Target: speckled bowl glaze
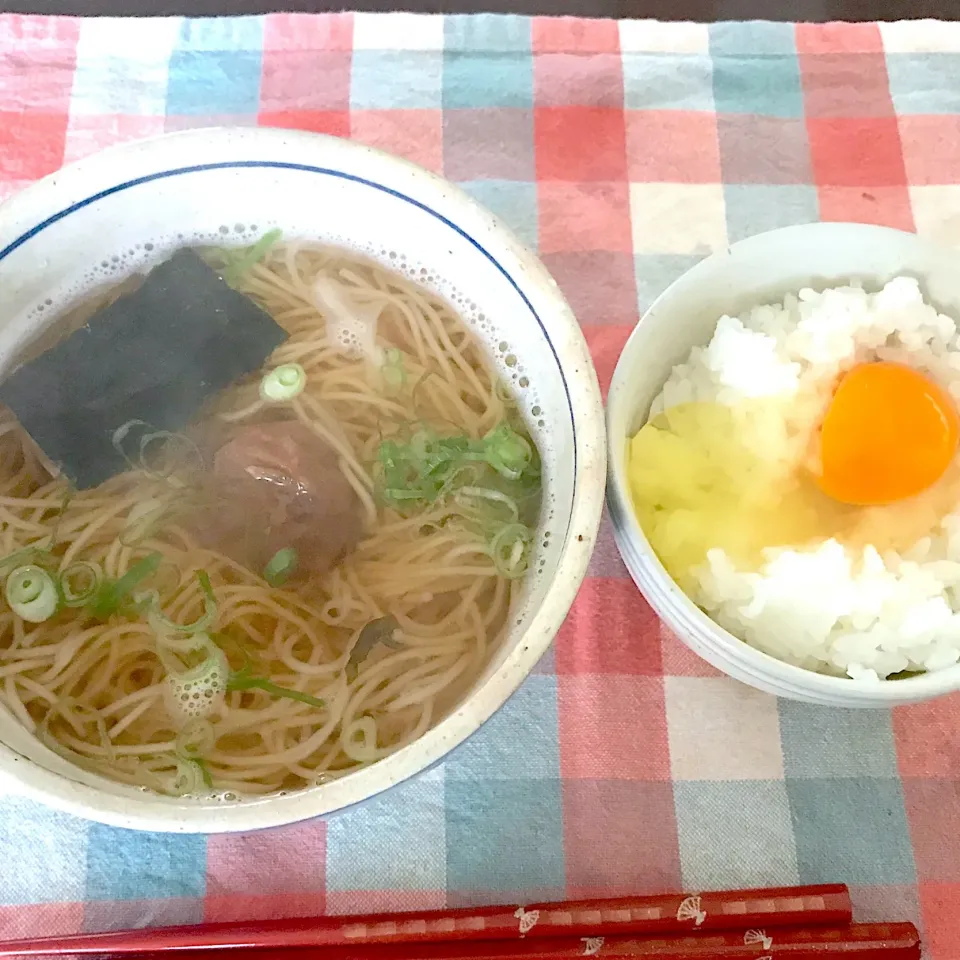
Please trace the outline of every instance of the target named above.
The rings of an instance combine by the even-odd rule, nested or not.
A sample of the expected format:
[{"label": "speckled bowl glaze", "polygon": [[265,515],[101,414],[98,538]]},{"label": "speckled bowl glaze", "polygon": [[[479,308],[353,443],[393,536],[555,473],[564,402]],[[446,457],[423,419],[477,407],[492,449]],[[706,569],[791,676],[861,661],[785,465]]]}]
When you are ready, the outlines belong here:
[{"label": "speckled bowl glaze", "polygon": [[384,262],[446,295],[470,324],[507,382],[513,382],[544,458],[544,510],[532,565],[498,651],[459,707],[416,742],[376,764],[323,785],[290,794],[240,801],[191,800],[160,796],[117,784],[75,767],[44,747],[5,711],[0,710],[0,776],[30,797],[81,816],[123,827],[180,832],[242,831],[285,824],[334,812],[360,802],[428,768],[477,730],[518,687],[554,638],[584,576],[598,529],[606,470],[602,407],[596,376],[578,323],[547,270],[502,223],[453,185],[405,161],[349,141],[319,135],[272,129],[205,129],[120,146],[85,159],[29,187],[0,207],[0,371],[8,367],[17,349],[55,313],[88,291],[155,262],[180,245],[203,242],[243,244],[277,226],[289,237],[340,244]]}]

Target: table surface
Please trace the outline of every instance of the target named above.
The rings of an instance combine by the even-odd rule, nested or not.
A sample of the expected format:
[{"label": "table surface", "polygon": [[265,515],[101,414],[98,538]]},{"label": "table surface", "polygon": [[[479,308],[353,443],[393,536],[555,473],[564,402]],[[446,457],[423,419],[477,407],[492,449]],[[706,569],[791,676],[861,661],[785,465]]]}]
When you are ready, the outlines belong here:
[{"label": "table surface", "polygon": [[[571,15],[584,17],[645,18],[700,21],[768,19],[782,21],[863,21],[923,18],[960,19],[960,4],[953,0],[409,0],[399,5],[394,0],[356,0],[348,6],[355,10],[386,11],[399,8],[426,13],[465,13],[492,12],[534,15]],[[0,9],[11,12],[80,15],[135,15],[142,16],[175,15],[207,16],[268,13],[280,9],[288,11],[339,11],[345,4],[334,0],[165,0],[4,0]]]},{"label": "table surface", "polygon": [[[711,250],[758,231],[818,219],[856,219],[916,230],[954,244],[960,237],[960,24],[883,25],[699,24],[478,17],[432,18],[343,14],[212,21],[0,18],[0,198],[68,162],[117,141],[212,123],[289,125],[347,135],[405,156],[450,178],[502,216],[543,257],[577,312],[605,389],[621,346],[642,310],[667,283]],[[893,712],[841,711],[776,700],[718,675],[661,628],[626,576],[605,523],[589,575],[552,651],[502,712],[442,766],[365,805],[330,819],[258,834],[180,837],[120,831],[56,814],[11,793],[0,795],[0,937],[215,919],[392,909],[682,889],[845,881],[852,885],[858,917],[922,921],[932,958],[955,960],[960,950],[960,697]]]},{"label": "table surface", "polygon": [[[477,13],[484,12],[558,16],[644,18],[700,21],[761,19],[791,21],[870,20],[896,20],[926,17],[960,20],[960,5],[954,0],[410,0],[400,5],[393,0],[355,0],[349,6],[355,10],[391,10],[399,8],[425,13]],[[341,10],[344,5],[335,0],[166,0],[2,0],[0,10],[21,13],[68,14],[76,16],[156,16],[161,15],[220,16],[271,12],[276,10],[320,12]]]}]

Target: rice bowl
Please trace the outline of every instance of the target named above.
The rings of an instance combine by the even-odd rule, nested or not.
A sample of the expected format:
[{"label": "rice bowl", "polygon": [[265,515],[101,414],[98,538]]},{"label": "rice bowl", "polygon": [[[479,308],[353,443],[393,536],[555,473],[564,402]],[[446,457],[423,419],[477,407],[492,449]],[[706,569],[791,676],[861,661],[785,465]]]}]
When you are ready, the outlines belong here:
[{"label": "rice bowl", "polygon": [[[876,706],[922,699],[960,686],[960,606],[955,591],[960,558],[955,413],[960,374],[956,322],[960,290],[948,273],[949,256],[911,235],[858,224],[811,224],[749,239],[699,264],[668,289],[641,320],[622,355],[609,393],[607,414],[611,461],[608,495],[617,543],[634,579],[660,615],[694,650],[726,672],[772,693],[827,703]],[[921,381],[940,396],[951,447],[917,482],[917,458],[890,453],[906,476],[894,503],[890,491],[838,492],[827,470],[817,474],[810,463],[831,450],[822,422],[844,377],[864,368]],[[711,469],[730,487],[718,500]],[[709,510],[697,506],[704,489],[710,493]],[[734,462],[732,447],[748,460]]]}]

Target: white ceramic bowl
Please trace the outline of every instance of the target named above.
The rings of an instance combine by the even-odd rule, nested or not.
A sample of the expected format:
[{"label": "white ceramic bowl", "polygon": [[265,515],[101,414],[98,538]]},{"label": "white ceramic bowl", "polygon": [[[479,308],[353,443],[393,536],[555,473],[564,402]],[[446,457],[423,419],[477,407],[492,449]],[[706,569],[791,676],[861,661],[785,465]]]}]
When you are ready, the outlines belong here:
[{"label": "white ceramic bowl", "polygon": [[707,343],[721,314],[737,315],[756,303],[775,302],[806,285],[823,288],[858,278],[873,290],[901,273],[918,277],[926,295],[946,314],[960,320],[960,280],[956,251],[935,247],[913,234],[866,224],[816,223],[773,231],[744,240],[702,261],[673,283],[651,306],[632,333],[617,364],[608,397],[607,426],[610,457],[608,501],[618,548],[635,582],[662,620],[695,652],[723,672],[757,688],[792,699],[846,707],[883,707],[922,700],[960,689],[960,666],[904,680],[873,683],[822,675],[780,661],[746,644],[716,624],[679,589],[660,563],[645,536],[632,507],[626,475],[627,440],[639,429],[674,365],[685,359],[691,347]]},{"label": "white ceramic bowl", "polygon": [[522,682],[554,637],[584,576],[598,528],[606,469],[602,406],[595,373],[575,317],[544,267],[502,224],[455,186],[409,163],[349,141],[306,133],[266,129],[207,129],[119,146],[81,161],[32,186],[0,206],[0,371],[6,368],[14,351],[58,309],[85,289],[130,272],[190,242],[244,243],[276,226],[288,236],[346,245],[414,276],[454,299],[508,382],[513,378],[543,455],[545,509],[532,568],[500,649],[459,708],[415,743],[372,766],[325,785],[278,797],[229,803],[160,797],[110,782],[72,766],[45,748],[9,715],[0,711],[0,776],[38,800],[88,818],[125,827],[182,832],[247,830],[299,821],[356,804],[429,767],[478,729]]}]

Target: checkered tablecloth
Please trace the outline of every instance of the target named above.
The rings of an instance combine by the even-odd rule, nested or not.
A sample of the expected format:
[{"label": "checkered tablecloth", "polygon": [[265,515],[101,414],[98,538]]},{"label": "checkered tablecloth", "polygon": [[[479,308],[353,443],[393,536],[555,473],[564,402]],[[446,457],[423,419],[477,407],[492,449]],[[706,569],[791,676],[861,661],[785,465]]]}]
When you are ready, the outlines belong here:
[{"label": "checkered tablecloth", "polygon": [[[604,386],[633,323],[662,287],[706,253],[758,231],[819,218],[876,221],[960,243],[960,25],[926,22],[893,25],[685,24],[510,18],[341,15],[209,20],[80,20],[0,16],[0,196],[117,140],[210,124],[288,125],[353,137],[409,158],[452,179],[500,215],[540,254],[565,291],[584,327]],[[960,698],[892,712],[850,712],[776,701],[717,674],[661,629],[625,574],[605,524],[588,579],[550,654],[496,718],[440,768],[339,817],[254,835],[185,837],[127,832],[70,819],[10,794],[0,796],[0,937],[235,918],[425,907],[679,889],[845,881],[853,888],[859,918],[920,921],[935,960],[960,957]]]}]

